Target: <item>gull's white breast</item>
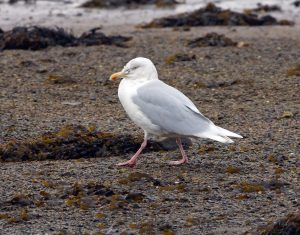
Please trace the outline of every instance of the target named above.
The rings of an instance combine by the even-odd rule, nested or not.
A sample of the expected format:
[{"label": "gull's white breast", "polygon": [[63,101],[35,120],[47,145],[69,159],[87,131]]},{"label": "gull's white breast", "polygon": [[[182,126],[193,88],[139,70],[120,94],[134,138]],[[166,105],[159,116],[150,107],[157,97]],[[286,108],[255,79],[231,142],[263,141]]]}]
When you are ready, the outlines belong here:
[{"label": "gull's white breast", "polygon": [[118,92],[118,96],[121,103],[126,112],[132,121],[148,133],[151,134],[159,136],[162,134],[161,129],[160,127],[154,124],[148,119],[144,113],[140,111],[139,107],[133,102],[132,98],[137,95],[137,89],[145,84],[146,81],[141,81],[141,79],[137,80],[122,79],[122,80],[119,85]]}]

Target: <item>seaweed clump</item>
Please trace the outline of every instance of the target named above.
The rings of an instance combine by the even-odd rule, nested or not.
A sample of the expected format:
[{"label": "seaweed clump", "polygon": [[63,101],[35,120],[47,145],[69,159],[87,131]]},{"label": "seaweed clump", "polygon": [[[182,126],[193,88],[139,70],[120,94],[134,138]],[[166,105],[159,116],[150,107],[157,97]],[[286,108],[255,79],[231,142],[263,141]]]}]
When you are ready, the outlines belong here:
[{"label": "seaweed clump", "polygon": [[[0,146],[0,161],[20,161],[43,160],[51,159],[58,160],[99,157],[107,157],[111,155],[117,155],[135,152],[139,147],[140,143],[128,135],[116,135],[99,131],[79,125],[69,125],[62,127],[58,132],[47,133],[32,139],[24,141],[10,141],[1,145]],[[146,151],[157,151],[161,150],[160,146],[152,144]]]},{"label": "seaweed clump", "polygon": [[151,5],[155,4],[158,7],[163,7],[172,6],[179,3],[175,0],[91,0],[87,2],[86,2],[81,5],[81,7],[92,8],[106,8],[125,7],[135,7],[139,5]]},{"label": "seaweed clump", "polygon": [[174,64],[176,62],[187,61],[191,61],[196,60],[196,56],[195,55],[191,55],[182,53],[177,53],[179,54],[174,54],[169,56],[165,58],[165,63],[168,64]]},{"label": "seaweed clump", "polygon": [[300,64],[299,64],[293,68],[291,68],[287,71],[287,75],[288,77],[293,76],[300,76]]},{"label": "seaweed clump", "polygon": [[116,194],[115,193],[111,188],[110,188],[98,183],[92,182],[85,185],[80,184],[79,182],[75,182],[71,187],[64,188],[64,192],[60,196],[61,199],[64,199],[64,201],[67,206],[81,208],[79,209],[86,210],[94,205],[93,195],[94,196],[100,196],[104,198],[109,198]]},{"label": "seaweed clump", "polygon": [[118,35],[116,36],[107,36],[98,30],[99,28],[92,29],[84,33],[79,37],[74,36],[72,33],[66,31],[62,28],[50,28],[35,26],[30,27],[16,27],[11,30],[7,31],[0,30],[0,50],[14,49],[33,50],[40,50],[48,47],[57,46],[69,47],[80,46],[89,46],[105,44],[106,45],[114,45],[122,47],[126,47],[125,42],[129,41],[132,37],[126,37]]},{"label": "seaweed clump", "polygon": [[277,179],[273,179],[268,181],[255,183],[247,182],[244,181],[237,185],[241,192],[246,193],[260,193],[264,192],[268,190],[274,190],[280,192],[285,186],[289,186],[289,183],[285,182],[282,182]]},{"label": "seaweed clump", "polygon": [[260,3],[258,3],[256,8],[250,9],[245,9],[244,12],[246,13],[250,13],[254,12],[258,13],[275,12],[279,12],[281,11],[281,7],[277,5],[268,5],[266,4],[264,5]]},{"label": "seaweed clump", "polygon": [[252,193],[257,192],[255,193],[262,192],[264,191],[264,189],[263,185],[259,183],[255,183],[241,182],[238,187],[240,188],[242,192],[247,193]]},{"label": "seaweed clump", "polygon": [[[23,0],[25,4],[32,4],[36,2],[36,0]],[[22,0],[9,0],[8,3],[12,5],[13,4],[17,3],[18,2]]]},{"label": "seaweed clump", "polygon": [[228,166],[226,169],[226,173],[233,174],[240,173],[241,169],[237,167],[232,166]]},{"label": "seaweed clump", "polygon": [[300,7],[300,1],[299,0],[292,3],[295,7]]},{"label": "seaweed clump", "polygon": [[131,172],[128,176],[119,180],[119,183],[122,184],[126,185],[131,183],[142,182],[144,183],[149,182],[153,184],[151,185],[157,186],[161,186],[161,182],[157,179],[156,179],[150,175],[145,173],[137,172]]},{"label": "seaweed clump", "polygon": [[270,225],[263,229],[260,234],[265,235],[285,234],[293,235],[300,234],[300,213],[298,212],[299,213],[290,214],[274,223]]},{"label": "seaweed clump", "polygon": [[52,74],[51,73],[45,81],[45,84],[72,84],[76,83],[76,80],[74,80],[70,78],[57,75]]},{"label": "seaweed clump", "polygon": [[284,111],[281,116],[280,118],[282,119],[283,118],[291,118],[295,115],[291,112],[289,111]]},{"label": "seaweed clump", "polygon": [[210,3],[205,7],[189,13],[184,13],[172,16],[156,19],[149,23],[141,26],[143,28],[151,28],[170,27],[193,26],[216,26],[218,25],[223,26],[227,25],[234,26],[253,26],[276,25],[293,25],[293,22],[285,20],[279,21],[275,18],[269,15],[267,15],[260,17],[256,14],[251,14],[240,13],[229,10],[224,10],[221,8],[216,6],[212,3]]},{"label": "seaweed clump", "polygon": [[211,33],[209,33],[202,37],[199,37],[188,42],[188,46],[192,48],[197,47],[204,47],[213,46],[222,47],[233,46],[237,46],[237,42],[232,41],[231,39],[227,37],[222,34],[218,34],[213,32]]},{"label": "seaweed clump", "polygon": [[27,209],[22,209],[19,214],[18,216],[8,215],[10,214],[4,213],[0,213],[0,220],[5,220],[9,223],[11,224],[12,223],[18,223],[23,221],[27,221],[29,218],[28,212]]}]

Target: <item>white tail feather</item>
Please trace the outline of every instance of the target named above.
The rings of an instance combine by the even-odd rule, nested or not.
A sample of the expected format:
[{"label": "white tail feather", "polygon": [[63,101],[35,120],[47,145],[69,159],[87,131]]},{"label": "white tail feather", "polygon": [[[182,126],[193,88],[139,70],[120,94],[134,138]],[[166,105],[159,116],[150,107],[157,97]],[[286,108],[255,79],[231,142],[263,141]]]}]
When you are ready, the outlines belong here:
[{"label": "white tail feather", "polygon": [[239,138],[243,138],[242,136],[235,133],[227,130],[223,128],[216,126],[219,131],[219,135],[232,137]]},{"label": "white tail feather", "polygon": [[223,143],[232,143],[235,142],[228,137],[228,136],[238,138],[243,138],[242,136],[232,132],[220,127],[213,125],[211,125],[209,129],[205,132],[201,133],[197,133],[195,136],[199,137],[212,139]]},{"label": "white tail feather", "polygon": [[230,138],[226,136],[212,135],[207,135],[206,138],[212,139],[222,143],[227,143],[225,144],[233,143],[234,141],[230,139]]}]

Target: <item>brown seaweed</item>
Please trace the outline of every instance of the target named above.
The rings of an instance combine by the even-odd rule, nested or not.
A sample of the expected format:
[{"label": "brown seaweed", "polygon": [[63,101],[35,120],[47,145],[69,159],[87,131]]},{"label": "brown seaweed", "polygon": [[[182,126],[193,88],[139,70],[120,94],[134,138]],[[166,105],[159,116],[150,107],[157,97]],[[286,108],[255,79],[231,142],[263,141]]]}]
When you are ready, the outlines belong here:
[{"label": "brown seaweed", "polygon": [[90,8],[107,8],[126,7],[130,7],[130,8],[139,6],[140,5],[151,5],[153,4],[157,6],[158,7],[163,7],[172,6],[179,3],[175,0],[89,0],[81,5],[81,7]]},{"label": "brown seaweed", "polygon": [[[128,135],[116,135],[109,133],[99,131],[81,126],[71,125],[67,125],[56,132],[52,132],[44,134],[35,138],[23,141],[10,141],[4,144],[0,145],[0,161],[24,161],[54,159],[52,160],[67,159],[89,158],[93,157],[107,157],[113,155],[117,155],[129,153],[133,153],[138,149],[140,145],[139,141]],[[163,149],[158,144],[150,142],[149,146],[145,151],[159,151]]]},{"label": "brown seaweed", "polygon": [[266,4],[264,5],[260,3],[258,3],[256,8],[250,9],[245,9],[244,12],[249,14],[250,13],[256,12],[257,13],[275,12],[280,12],[282,10],[280,6],[276,5],[268,5]]},{"label": "brown seaweed", "polygon": [[229,10],[224,10],[221,8],[216,6],[212,3],[210,3],[205,7],[192,12],[186,13],[182,13],[177,15],[169,16],[163,18],[155,19],[151,22],[140,27],[145,28],[151,28],[170,27],[193,26],[216,26],[218,25],[223,26],[227,25],[234,26],[254,26],[277,25],[293,25],[293,22],[287,21],[288,20],[279,21],[275,18],[269,15],[265,15],[261,17],[255,14],[250,14],[240,13]]},{"label": "brown seaweed", "polygon": [[299,213],[295,213],[287,215],[286,217],[279,220],[263,229],[262,230],[260,233],[262,235],[275,235],[280,234],[291,235],[295,235],[300,234],[300,213],[298,212]]},{"label": "brown seaweed", "polygon": [[36,2],[38,0],[9,0],[8,3],[10,4],[14,4],[20,1],[24,1],[25,4],[32,4]]},{"label": "brown seaweed", "polygon": [[196,56],[195,55],[191,55],[183,53],[176,53],[178,54],[173,54],[165,58],[165,63],[168,64],[174,64],[175,62],[188,61],[192,61],[196,59]]},{"label": "brown seaweed", "polygon": [[287,74],[288,77],[293,76],[300,76],[300,64],[296,65],[295,67],[288,69]]},{"label": "brown seaweed", "polygon": [[237,42],[232,41],[231,39],[222,34],[220,34],[212,32],[213,33],[209,33],[202,37],[199,37],[192,40],[188,41],[187,45],[192,48],[197,47],[204,47],[213,46],[222,47],[233,46],[237,46]]},{"label": "brown seaweed", "polygon": [[292,4],[296,7],[300,7],[300,1],[298,0],[296,2],[295,0]]},{"label": "brown seaweed", "polygon": [[72,33],[68,32],[62,28],[57,27],[55,28],[49,28],[37,26],[33,26],[31,27],[16,27],[11,30],[7,31],[0,31],[0,50],[14,49],[33,50],[40,50],[49,47],[58,46],[69,47],[80,46],[107,45],[113,45],[121,47],[126,47],[125,42],[129,41],[132,37],[126,37],[118,35],[116,36],[107,36],[98,30],[99,28],[92,29],[84,33],[79,37],[74,36]]}]

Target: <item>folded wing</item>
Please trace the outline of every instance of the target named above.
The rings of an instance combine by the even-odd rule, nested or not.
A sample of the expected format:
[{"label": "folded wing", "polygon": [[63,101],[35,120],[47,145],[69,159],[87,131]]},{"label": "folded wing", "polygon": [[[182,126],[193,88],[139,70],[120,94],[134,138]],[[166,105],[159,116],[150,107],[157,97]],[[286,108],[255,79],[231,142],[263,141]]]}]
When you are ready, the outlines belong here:
[{"label": "folded wing", "polygon": [[211,121],[202,114],[199,111],[189,98],[176,89],[166,84],[159,80],[154,80],[141,87],[137,90],[137,94],[133,97],[133,101],[152,123],[160,127],[164,131],[173,134],[200,137],[213,139],[225,143],[229,143],[234,142],[227,136],[241,138],[243,137],[220,127],[215,126]]}]

